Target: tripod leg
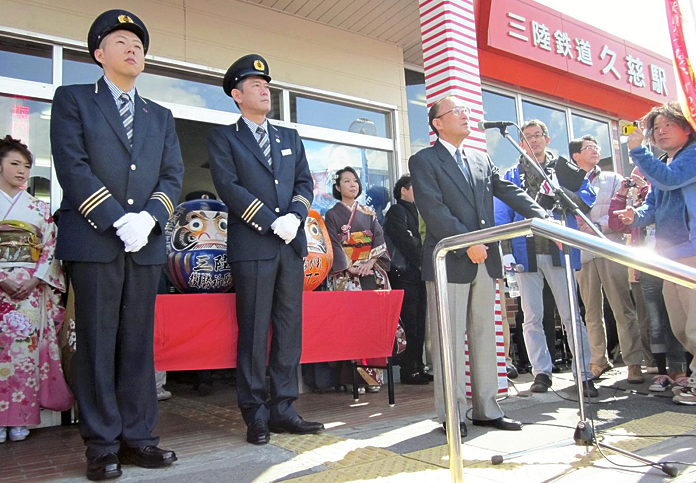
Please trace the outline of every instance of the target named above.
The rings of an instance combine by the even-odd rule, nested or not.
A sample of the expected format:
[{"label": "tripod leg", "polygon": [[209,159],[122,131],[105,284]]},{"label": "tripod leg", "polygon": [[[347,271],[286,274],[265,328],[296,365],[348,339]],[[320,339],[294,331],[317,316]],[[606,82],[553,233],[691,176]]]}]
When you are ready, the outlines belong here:
[{"label": "tripod leg", "polygon": [[608,449],[617,453],[628,457],[640,462],[654,467],[660,469],[664,473],[672,477],[676,477],[680,471],[674,465],[667,463],[658,463],[635,454],[601,442],[596,442],[597,446]]},{"label": "tripod leg", "polygon": [[549,445],[547,445],[541,448],[537,448],[521,451],[505,454],[507,455],[493,455],[491,458],[491,464],[498,465],[502,463],[507,460],[534,453],[535,452],[548,450],[549,449],[573,445],[576,443],[573,441],[562,441]]}]

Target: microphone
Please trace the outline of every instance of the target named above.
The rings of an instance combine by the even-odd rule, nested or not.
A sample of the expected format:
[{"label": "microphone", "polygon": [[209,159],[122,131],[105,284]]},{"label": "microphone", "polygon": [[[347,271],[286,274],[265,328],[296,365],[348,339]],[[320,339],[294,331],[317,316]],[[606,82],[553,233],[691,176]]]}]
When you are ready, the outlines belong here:
[{"label": "microphone", "polygon": [[479,129],[483,131],[494,128],[499,128],[497,129],[505,128],[509,126],[516,124],[511,121],[490,121],[482,120],[477,124]]}]

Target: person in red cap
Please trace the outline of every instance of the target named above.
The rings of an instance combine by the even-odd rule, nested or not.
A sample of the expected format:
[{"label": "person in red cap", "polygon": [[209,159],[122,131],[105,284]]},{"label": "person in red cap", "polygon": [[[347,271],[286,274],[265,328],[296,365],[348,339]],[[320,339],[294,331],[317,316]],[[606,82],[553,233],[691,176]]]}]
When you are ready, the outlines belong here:
[{"label": "person in red cap", "polygon": [[154,308],[161,266],[166,261],[164,227],[180,195],[183,172],[183,164],[172,112],[139,96],[135,88],[136,79],[143,69],[149,42],[148,30],[138,17],[124,10],[110,10],[97,17],[87,34],[90,56],[104,69],[104,76],[94,84],[65,86],[57,88],[52,106],[51,141],[55,169],[64,194],[61,206],[56,256],[67,263],[75,294],[77,348],[73,361],[75,390],[80,412],[80,431],[87,447],[87,476],[91,481],[121,477],[121,464],[134,464],[148,469],[169,466],[177,459],[174,452],[158,448],[159,438],[152,434],[158,415],[153,356]]}]

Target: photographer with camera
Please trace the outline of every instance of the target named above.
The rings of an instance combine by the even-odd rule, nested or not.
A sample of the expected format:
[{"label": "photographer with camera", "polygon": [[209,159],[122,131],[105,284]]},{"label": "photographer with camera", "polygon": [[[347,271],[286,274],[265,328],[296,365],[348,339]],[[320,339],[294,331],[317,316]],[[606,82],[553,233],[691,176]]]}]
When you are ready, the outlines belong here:
[{"label": "photographer with camera", "polygon": [[[684,115],[678,102],[674,101],[654,108],[644,118],[647,138],[665,153],[658,160],[644,144],[645,136],[640,129],[634,130],[628,137],[629,155],[653,186],[645,202],[639,209],[628,208],[616,214],[625,225],[636,226],[647,226],[655,222],[656,251],[661,255],[696,269],[696,177],[696,132]],[[692,356],[696,351],[696,291],[665,280],[663,288],[663,295],[674,334]],[[696,379],[693,375],[696,363],[692,358],[689,368],[692,374],[687,383],[672,400],[679,404],[696,405]]]},{"label": "photographer with camera", "polygon": [[[641,294],[647,318],[649,341],[649,347],[657,367],[657,373],[649,390],[653,392],[664,392],[671,386],[676,389],[686,385],[687,379],[685,373],[686,367],[684,347],[676,338],[671,328],[669,318],[662,293],[663,280],[653,275],[629,269],[629,273],[634,272],[639,290],[633,292],[639,307]],[[640,169],[636,167],[629,178],[624,179],[619,189],[611,201],[609,209],[609,226],[614,231],[626,233],[630,240],[628,244],[632,246],[653,249],[655,245],[655,232],[654,225],[647,227],[630,227],[623,224],[618,215],[629,206],[635,209],[641,206],[645,201],[650,189],[650,183],[640,174]]]},{"label": "photographer with camera", "polygon": [[[581,251],[582,268],[577,275],[581,296],[585,306],[585,320],[592,353],[590,367],[595,379],[599,379],[602,374],[613,367],[608,358],[606,332],[603,305],[603,291],[606,296],[616,319],[618,338],[623,360],[628,368],[628,383],[639,384],[645,382],[641,370],[641,363],[643,358],[639,328],[635,308],[632,302],[627,267],[586,251]],[[621,186],[622,176],[610,171],[603,171],[598,167],[601,149],[592,135],[587,135],[569,142],[569,153],[578,166],[587,172],[587,177],[597,196],[597,200],[588,214],[589,218],[609,240],[619,243],[623,243],[624,236],[622,232],[614,232],[608,225],[609,206],[611,199]],[[578,220],[579,228],[583,232],[594,235],[594,231],[582,220]]]}]

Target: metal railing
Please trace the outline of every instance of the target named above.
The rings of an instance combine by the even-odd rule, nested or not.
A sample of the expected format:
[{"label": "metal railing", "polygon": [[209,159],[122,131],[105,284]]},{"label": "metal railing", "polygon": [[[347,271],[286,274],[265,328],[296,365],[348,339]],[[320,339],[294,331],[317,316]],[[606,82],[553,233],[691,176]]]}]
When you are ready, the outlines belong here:
[{"label": "metal railing", "polygon": [[445,397],[447,435],[451,476],[454,483],[461,483],[463,479],[463,471],[461,451],[461,437],[459,425],[459,413],[453,383],[455,379],[453,361],[453,348],[451,344],[449,305],[447,286],[446,256],[449,252],[482,243],[489,243],[511,238],[530,235],[539,236],[599,255],[605,258],[663,279],[696,290],[696,269],[681,264],[657,255],[653,250],[636,249],[565,227],[557,223],[539,219],[531,219],[446,238],[437,244],[433,253],[433,263],[435,271],[435,288],[443,381]]}]

